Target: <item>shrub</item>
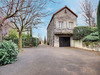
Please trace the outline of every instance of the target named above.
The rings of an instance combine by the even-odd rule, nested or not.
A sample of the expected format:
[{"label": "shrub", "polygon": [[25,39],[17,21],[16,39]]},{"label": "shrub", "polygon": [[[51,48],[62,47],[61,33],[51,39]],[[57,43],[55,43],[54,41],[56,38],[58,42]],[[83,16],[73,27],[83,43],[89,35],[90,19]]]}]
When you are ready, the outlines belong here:
[{"label": "shrub", "polygon": [[99,39],[98,32],[94,32],[96,33],[92,33],[81,40],[84,42],[95,42],[99,41]]},{"label": "shrub", "polygon": [[25,39],[30,38],[28,34],[22,33],[22,38]]},{"label": "shrub", "polygon": [[[24,33],[22,35],[22,47],[27,47],[38,46],[39,44],[39,39],[37,38],[32,37],[28,37],[28,35]],[[14,38],[12,39],[6,36],[6,37],[3,38],[3,40],[8,40],[6,41],[12,40],[14,43],[18,45],[18,38]]]},{"label": "shrub", "polygon": [[97,28],[86,26],[77,26],[79,27],[75,27],[73,31],[73,39],[76,40],[80,40],[84,38],[86,36],[92,33],[97,31]]},{"label": "shrub", "polygon": [[29,47],[36,46],[36,48],[39,44],[39,39],[37,38],[26,38],[28,39],[23,39],[23,41],[22,46],[25,47]]},{"label": "shrub", "polygon": [[47,42],[47,45],[49,45],[49,42]]},{"label": "shrub", "polygon": [[8,34],[8,38],[12,40],[18,38],[18,33],[16,29],[10,29]]},{"label": "shrub", "polygon": [[11,41],[2,41],[0,44],[0,66],[3,65],[14,63],[17,59],[18,52],[18,48],[16,44]]},{"label": "shrub", "polygon": [[99,33],[98,32],[94,32],[94,33],[89,34],[92,36],[99,36]]},{"label": "shrub", "polygon": [[36,47],[40,44],[40,42],[38,38],[34,38],[36,39],[33,41]]},{"label": "shrub", "polygon": [[93,36],[89,35],[82,39],[83,42],[94,42],[99,40],[99,37],[97,36]]},{"label": "shrub", "polygon": [[12,41],[16,44],[18,45],[18,38],[14,39]]},{"label": "shrub", "polygon": [[46,42],[46,37],[44,37],[44,44],[46,44],[47,40]]}]

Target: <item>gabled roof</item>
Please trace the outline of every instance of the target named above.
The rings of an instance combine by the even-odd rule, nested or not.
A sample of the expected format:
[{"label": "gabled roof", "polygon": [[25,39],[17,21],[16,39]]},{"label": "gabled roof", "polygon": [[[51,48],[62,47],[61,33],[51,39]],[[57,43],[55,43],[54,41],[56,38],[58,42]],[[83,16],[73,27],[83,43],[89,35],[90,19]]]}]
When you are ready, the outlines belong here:
[{"label": "gabled roof", "polygon": [[66,8],[74,15],[77,17],[78,17],[73,11],[66,6],[64,7],[63,8],[59,10],[55,13],[53,15],[47,28],[47,30],[54,16],[61,11]]}]

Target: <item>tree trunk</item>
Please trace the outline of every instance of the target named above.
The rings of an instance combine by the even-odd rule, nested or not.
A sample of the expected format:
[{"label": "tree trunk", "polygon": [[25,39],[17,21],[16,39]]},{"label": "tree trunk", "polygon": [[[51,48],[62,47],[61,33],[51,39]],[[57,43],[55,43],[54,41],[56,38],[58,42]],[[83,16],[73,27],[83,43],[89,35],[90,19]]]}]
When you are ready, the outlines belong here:
[{"label": "tree trunk", "polygon": [[89,16],[89,26],[91,26],[91,21]]},{"label": "tree trunk", "polygon": [[19,40],[18,44],[19,48],[19,51],[22,51],[22,32],[20,30],[19,35]]},{"label": "tree trunk", "polygon": [[0,42],[2,42],[2,36],[3,38],[2,31],[2,25],[6,19],[7,18],[5,18],[1,20],[0,23]]},{"label": "tree trunk", "polygon": [[30,37],[32,37],[32,27],[30,27]]},{"label": "tree trunk", "polygon": [[0,26],[0,42],[2,42],[2,28]]}]

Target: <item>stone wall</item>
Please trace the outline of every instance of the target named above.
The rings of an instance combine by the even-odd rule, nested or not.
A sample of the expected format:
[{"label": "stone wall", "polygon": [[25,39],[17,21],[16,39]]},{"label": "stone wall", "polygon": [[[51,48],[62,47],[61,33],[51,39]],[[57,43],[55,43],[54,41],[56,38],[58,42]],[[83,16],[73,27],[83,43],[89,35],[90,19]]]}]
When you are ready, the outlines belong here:
[{"label": "stone wall", "polygon": [[[77,25],[77,17],[67,9],[66,8],[64,9],[58,13],[54,16],[54,21],[55,19],[54,24],[55,25],[54,28],[56,29],[59,21],[63,21],[64,23],[64,27],[68,28],[69,22],[73,22],[74,23],[73,28]],[[68,13],[65,13],[65,9],[66,11]]]},{"label": "stone wall", "polygon": [[55,35],[54,40],[54,47],[59,47],[59,36]]},{"label": "stone wall", "polygon": [[53,46],[53,42],[54,32],[54,20],[52,20],[47,30],[47,40],[49,43],[49,45]]},{"label": "stone wall", "polygon": [[[73,47],[80,48],[93,51],[100,51],[100,45],[95,45],[94,43],[96,42],[87,43],[82,42],[82,40],[74,40],[74,42],[72,43],[74,43]],[[96,43],[96,44],[97,44],[98,43]]]},{"label": "stone wall", "polygon": [[[48,40],[50,45],[55,47],[59,47],[59,38],[60,36],[55,35],[55,32],[59,32],[58,31],[62,33],[61,36],[63,34],[70,34],[71,33],[72,35],[74,27],[78,26],[77,25],[77,17],[71,12],[67,9],[66,8],[64,9],[55,15],[54,16],[51,22],[50,23],[50,24],[47,30],[47,42]],[[59,26],[59,21],[63,21],[64,25],[63,23],[63,28],[59,30],[57,28],[58,24]],[[73,22],[73,28],[71,29],[68,28],[69,22]],[[68,13],[65,13],[65,9],[66,11]],[[71,37],[71,41],[72,43],[72,39]],[[66,32],[67,33],[65,33],[65,32]]]}]

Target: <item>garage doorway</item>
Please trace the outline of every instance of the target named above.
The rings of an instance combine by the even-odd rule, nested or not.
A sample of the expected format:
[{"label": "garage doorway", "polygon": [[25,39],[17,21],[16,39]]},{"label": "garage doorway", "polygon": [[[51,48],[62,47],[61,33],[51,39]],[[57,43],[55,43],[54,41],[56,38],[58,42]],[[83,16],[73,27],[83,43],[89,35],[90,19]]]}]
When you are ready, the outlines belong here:
[{"label": "garage doorway", "polygon": [[70,47],[70,37],[59,37],[59,46],[62,47]]}]

